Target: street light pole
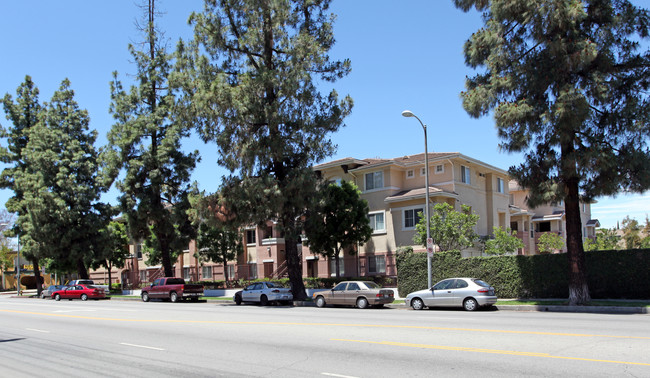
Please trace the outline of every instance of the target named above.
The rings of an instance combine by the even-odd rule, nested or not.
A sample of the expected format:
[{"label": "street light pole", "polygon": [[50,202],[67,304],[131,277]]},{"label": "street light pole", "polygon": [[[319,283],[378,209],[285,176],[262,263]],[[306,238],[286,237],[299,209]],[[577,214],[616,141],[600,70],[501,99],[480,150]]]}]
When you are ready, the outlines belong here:
[{"label": "street light pole", "polygon": [[430,227],[429,204],[429,167],[428,156],[427,133],[427,127],[415,114],[408,110],[404,110],[401,114],[405,117],[414,117],[419,121],[423,129],[424,133],[425,157],[425,212],[426,222],[427,254],[427,276],[428,288],[432,288],[432,269],[431,265],[432,255],[429,244],[430,238]]}]

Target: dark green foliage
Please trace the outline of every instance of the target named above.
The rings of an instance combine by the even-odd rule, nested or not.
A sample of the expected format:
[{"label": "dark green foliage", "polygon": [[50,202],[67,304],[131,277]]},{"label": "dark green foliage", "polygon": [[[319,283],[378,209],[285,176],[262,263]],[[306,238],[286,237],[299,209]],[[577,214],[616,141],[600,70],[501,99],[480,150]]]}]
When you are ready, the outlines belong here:
[{"label": "dark green foliage", "polygon": [[[202,223],[199,227],[197,238],[197,250],[198,256],[205,260],[226,265],[230,261],[235,260],[237,256],[243,252],[242,237],[237,229],[233,229],[226,226],[219,226],[206,223]],[[229,279],[227,273],[227,269],[224,269],[226,283]]]},{"label": "dark green foliage", "polygon": [[149,262],[154,264],[161,263],[167,276],[173,276],[172,262],[184,250],[195,233],[187,216],[190,173],[194,169],[199,152],[185,153],[181,147],[181,140],[190,134],[191,125],[175,112],[176,97],[169,81],[171,56],[166,51],[155,24],[154,2],[150,1],[148,6],[142,7],[147,11],[146,27],[142,30],[146,39],[143,50],[138,50],[132,45],[128,46],[137,66],[136,85],[125,91],[115,72],[111,88],[111,112],[116,121],[108,135],[108,147],[103,154],[107,182],[113,182],[123,169],[125,176],[115,184],[122,193],[119,199],[120,208],[127,222],[130,235],[135,241],[144,241],[149,253]]},{"label": "dark green foliage", "polygon": [[229,202],[222,204],[244,224],[259,224],[270,219],[276,220],[279,231],[284,235],[288,268],[294,298],[303,299],[302,266],[297,248],[301,240],[302,216],[316,190],[317,179],[310,166],[332,154],[335,148],[328,134],[337,131],[353,105],[349,96],[340,101],[335,90],[323,94],[316,88],[319,81],[333,82],[349,73],[349,62],[330,61],[328,53],[334,42],[331,23],[334,18],[327,12],[330,0],[288,0],[276,1],[240,0],[206,1],[203,13],[193,13],[189,20],[194,26],[195,39],[191,42],[178,44],[179,63],[175,78],[184,91],[184,115],[193,120],[204,140],[217,142],[220,163],[232,173],[224,179],[222,195]]},{"label": "dark green foliage", "polygon": [[647,93],[650,81],[650,55],[643,41],[649,36],[650,16],[647,11],[624,0],[574,1],[502,0],[455,0],[456,5],[465,11],[474,7],[482,13],[485,26],[473,34],[464,46],[466,63],[480,72],[466,80],[467,91],[461,93],[464,108],[471,116],[478,117],[493,113],[504,151],[525,153],[525,163],[509,169],[511,174],[524,188],[529,189],[528,202],[531,207],[564,199],[566,214],[566,236],[570,277],[570,302],[575,305],[589,301],[589,291],[587,286],[580,214],[580,199],[588,201],[601,195],[611,195],[621,191],[642,192],[650,188],[650,149],[648,143],[650,132],[650,104]]},{"label": "dark green foliage", "polygon": [[8,211],[17,212],[16,231],[20,234],[21,252],[34,262],[36,272],[39,259],[51,259],[50,266],[59,271],[76,271],[83,279],[88,277],[86,265],[96,252],[101,230],[110,218],[110,207],[99,202],[100,193],[105,189],[98,181],[98,154],[94,146],[97,132],[89,129],[89,118],[86,110],[80,109],[74,98],[74,94],[67,79],[63,81],[59,90],[55,92],[50,103],[42,107],[37,105],[37,90],[28,76],[18,92],[18,102],[14,104],[9,96],[5,97],[4,103],[14,127],[5,134],[9,137],[9,148],[3,151],[3,159],[13,166],[3,172],[3,184],[10,185],[15,194],[7,204]]},{"label": "dark green foliage", "polygon": [[108,270],[108,274],[109,282],[112,282],[112,267],[123,268],[127,259],[130,255],[129,246],[130,240],[127,233],[126,226],[123,222],[112,220],[105,228],[101,230],[101,240],[96,247],[96,253],[90,265],[94,270],[102,266]]},{"label": "dark green foliage", "polygon": [[368,214],[369,210],[366,201],[360,198],[360,192],[353,182],[343,181],[339,184],[326,184],[315,197],[316,203],[309,211],[305,225],[306,243],[312,251],[320,254],[330,259],[336,259],[336,276],[339,277],[339,263],[340,253],[346,250],[353,254],[357,253],[354,246],[367,242],[371,237],[373,231],[369,224]]},{"label": "dark green foliage", "polygon": [[[569,278],[566,272],[567,254],[550,254],[529,256],[513,255],[494,257],[481,257],[461,258],[459,252],[435,253],[433,259],[434,283],[446,278],[455,277],[470,277],[479,278],[493,285],[499,298],[566,298],[569,282]],[[589,273],[587,277],[592,297],[604,299],[650,299],[650,287],[646,284],[650,279],[650,249],[644,250],[610,251],[597,251],[586,253],[586,262]],[[426,288],[426,253],[408,253],[397,256],[398,284],[400,296],[406,296],[408,293]]]}]

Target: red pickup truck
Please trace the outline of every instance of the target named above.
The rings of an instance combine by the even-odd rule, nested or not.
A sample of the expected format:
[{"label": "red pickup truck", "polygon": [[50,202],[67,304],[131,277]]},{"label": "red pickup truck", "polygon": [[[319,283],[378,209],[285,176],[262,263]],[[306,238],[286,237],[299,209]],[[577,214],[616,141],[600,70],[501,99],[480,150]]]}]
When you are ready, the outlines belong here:
[{"label": "red pickup truck", "polygon": [[141,295],[142,301],[147,302],[151,299],[155,298],[177,302],[189,298],[193,301],[198,301],[199,297],[203,296],[204,290],[203,286],[198,284],[186,284],[183,278],[165,277],[157,279],[150,285],[142,288]]}]

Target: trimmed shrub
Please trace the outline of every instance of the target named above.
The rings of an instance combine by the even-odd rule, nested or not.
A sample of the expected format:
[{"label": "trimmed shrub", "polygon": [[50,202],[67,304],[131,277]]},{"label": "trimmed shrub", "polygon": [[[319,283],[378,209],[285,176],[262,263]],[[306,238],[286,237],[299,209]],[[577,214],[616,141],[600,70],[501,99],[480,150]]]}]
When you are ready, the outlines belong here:
[{"label": "trimmed shrub", "polygon": [[[480,257],[462,258],[459,252],[436,253],[432,259],[433,284],[448,277],[473,277],[482,279],[495,287],[497,296],[504,298],[568,298],[568,262],[566,254],[549,254],[529,256],[512,255],[493,257]],[[650,278],[650,250],[609,251],[586,252],[587,278],[591,296],[597,298],[650,299],[650,287],[647,283]],[[426,254],[406,251],[397,255],[398,283],[399,296],[404,296],[413,291],[425,289],[427,284]]]}]

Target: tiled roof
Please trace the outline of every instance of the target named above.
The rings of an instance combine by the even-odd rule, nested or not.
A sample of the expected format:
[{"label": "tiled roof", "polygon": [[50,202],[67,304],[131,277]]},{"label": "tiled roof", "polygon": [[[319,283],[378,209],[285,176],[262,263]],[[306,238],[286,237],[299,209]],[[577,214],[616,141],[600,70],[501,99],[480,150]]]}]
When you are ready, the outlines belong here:
[{"label": "tiled roof", "polygon": [[[405,190],[397,193],[386,198],[384,202],[391,202],[402,201],[414,198],[425,198],[425,188],[417,188],[415,189]],[[433,186],[429,186],[429,196],[443,196],[458,197],[457,193],[445,191],[439,188]]]}]

